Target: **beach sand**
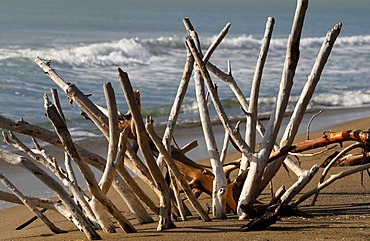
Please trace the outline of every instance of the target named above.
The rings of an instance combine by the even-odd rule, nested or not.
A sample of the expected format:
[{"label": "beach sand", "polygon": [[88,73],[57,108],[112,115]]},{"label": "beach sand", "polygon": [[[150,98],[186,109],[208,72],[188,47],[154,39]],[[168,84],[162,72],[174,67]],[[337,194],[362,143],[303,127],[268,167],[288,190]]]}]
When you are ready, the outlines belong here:
[{"label": "beach sand", "polygon": [[[370,240],[370,212],[369,175],[364,173],[362,181],[361,174],[358,173],[339,180],[322,191],[315,206],[311,207],[309,199],[300,205],[301,209],[315,215],[314,219],[296,218],[285,218],[278,222],[267,230],[255,232],[241,232],[240,227],[248,222],[247,220],[238,220],[235,215],[230,214],[227,220],[215,220],[211,222],[204,222],[193,212],[194,216],[183,222],[175,222],[177,228],[160,232],[156,231],[157,223],[139,225],[129,212],[123,211],[127,217],[135,226],[139,232],[132,234],[126,234],[120,229],[114,234],[99,233],[104,240],[146,240],[150,241],[161,240],[180,240],[185,241],[198,240]],[[69,232],[65,234],[53,234],[39,219],[21,231],[17,231],[14,229],[34,215],[24,206],[16,206],[0,211],[0,240],[87,240],[84,234],[76,229],[74,225],[59,215],[50,211],[45,212],[47,216],[59,227]],[[328,125],[332,131],[340,131],[350,129],[369,129],[370,117],[331,126],[336,122],[326,123],[325,130]],[[282,169],[273,180],[275,190],[283,184],[288,186],[296,180],[294,173],[287,173]],[[321,164],[328,153],[312,157],[299,158],[304,168],[308,169],[315,164]],[[128,210],[114,191],[110,191],[109,195],[114,200],[116,205],[123,210]],[[259,201],[266,202],[270,200],[269,190],[265,190]],[[212,200],[206,195],[202,194],[199,199],[204,206]],[[302,193],[310,189],[317,183],[318,175],[316,175],[315,180],[308,185]],[[239,157],[240,153],[231,153],[227,156],[229,161]],[[322,136],[322,131],[315,131],[310,134],[311,138]],[[331,173],[337,173],[350,167],[332,168]],[[301,134],[297,136],[296,141],[304,140],[307,134]],[[151,190],[142,184],[150,195],[154,195]]]}]

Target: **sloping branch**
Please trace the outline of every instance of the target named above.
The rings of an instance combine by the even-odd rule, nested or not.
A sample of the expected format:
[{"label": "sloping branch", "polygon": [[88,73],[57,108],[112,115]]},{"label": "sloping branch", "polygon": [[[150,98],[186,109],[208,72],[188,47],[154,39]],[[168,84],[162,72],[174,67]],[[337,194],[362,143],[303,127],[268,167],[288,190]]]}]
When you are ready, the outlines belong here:
[{"label": "sloping branch", "polygon": [[0,159],[14,165],[19,166],[29,171],[37,178],[56,193],[58,197],[63,203],[69,212],[72,216],[75,223],[85,234],[89,240],[100,240],[101,238],[84,215],[82,213],[79,208],[61,185],[42,169],[40,168],[27,158],[18,155],[7,151],[3,149],[0,149]]},{"label": "sloping branch", "polygon": [[127,233],[136,232],[136,230],[131,224],[123,215],[118,209],[106,196],[99,187],[93,173],[87,164],[83,161],[76,148],[72,140],[69,132],[61,118],[56,111],[55,107],[49,102],[45,95],[45,105],[47,117],[51,120],[55,130],[61,141],[63,145],[65,150],[72,159],[77,165],[82,174],[86,181],[89,190],[97,199],[104,209],[110,213],[117,221],[122,229]]},{"label": "sloping branch", "polygon": [[57,227],[40,211],[34,206],[32,202],[15,187],[7,178],[0,173],[0,181],[19,198],[24,204],[26,206],[30,209],[30,211],[34,213],[41,221],[45,223],[45,224],[52,232],[57,234],[60,233],[66,233],[66,231],[62,230]]}]

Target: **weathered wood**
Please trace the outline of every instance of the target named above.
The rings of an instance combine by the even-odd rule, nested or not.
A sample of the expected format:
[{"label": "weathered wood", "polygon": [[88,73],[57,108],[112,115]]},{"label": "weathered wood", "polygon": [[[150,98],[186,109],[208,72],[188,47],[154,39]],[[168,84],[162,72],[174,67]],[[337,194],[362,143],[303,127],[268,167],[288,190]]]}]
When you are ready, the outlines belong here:
[{"label": "weathered wood", "polygon": [[[139,223],[141,224],[154,222],[150,214],[145,210],[138,197],[144,196],[141,199],[149,206],[152,202],[150,203],[147,195],[143,195],[144,193],[129,174],[124,171],[127,169],[121,168],[123,169],[121,173],[125,173],[125,176],[121,176],[126,180],[119,181],[121,182],[116,182],[116,185],[120,187],[116,189],[122,198],[126,203],[128,207],[135,216]],[[128,130],[126,129],[120,133],[118,148],[116,159],[112,164],[116,169],[119,166],[123,166],[123,162],[126,149],[127,141]],[[116,180],[121,179],[116,173]],[[132,181],[133,183],[128,184],[128,181]],[[135,194],[139,194],[137,198]]]},{"label": "weathered wood", "polygon": [[22,193],[4,176],[0,173],[0,181],[21,200],[27,208],[36,215],[36,217],[40,219],[52,232],[57,234],[60,233],[66,233],[66,231],[60,229],[51,222],[41,211],[36,208],[30,200]]},{"label": "weathered wood", "polygon": [[88,239],[93,240],[100,240],[101,238],[96,232],[90,223],[87,219],[82,213],[79,208],[74,202],[69,195],[59,183],[43,170],[36,165],[28,159],[22,156],[12,153],[0,148],[0,159],[14,165],[19,166],[29,171],[37,178],[41,181],[56,193],[59,199],[62,201],[69,213],[69,215],[72,215],[74,223],[84,232]]},{"label": "weathered wood", "polygon": [[[49,143],[59,148],[63,148],[62,144],[57,135],[57,134],[46,129],[29,123],[23,120],[23,119],[16,121],[10,119],[0,115],[0,128],[31,136]],[[105,166],[106,160],[100,156],[81,147],[75,144],[75,146],[82,159],[99,170],[103,171]],[[116,175],[116,181],[112,183],[115,189],[121,188],[115,183],[123,180],[117,179]]]},{"label": "weathered wood", "polygon": [[[258,101],[260,85],[262,77],[263,70],[271,40],[273,28],[275,22],[275,18],[269,17],[266,23],[265,31],[261,46],[260,53],[258,58],[253,78],[251,90],[250,94],[249,109],[248,108],[249,115],[247,115],[246,126],[245,140],[252,150],[255,150],[256,142],[256,130],[258,110]],[[246,170],[248,161],[248,158],[244,155],[242,155],[242,165],[241,163],[240,173]]]},{"label": "weathered wood", "polygon": [[[189,19],[184,19],[184,24],[188,32],[190,37],[186,39],[187,48],[189,48],[194,58],[197,63],[194,78],[196,82],[196,93],[200,116],[207,147],[209,154],[213,172],[215,175],[215,179],[212,197],[213,206],[212,204],[214,218],[226,218],[226,178],[222,168],[222,164],[212,129],[210,123],[210,119],[208,111],[204,88],[204,81],[205,79],[211,95],[215,93],[214,85],[210,81],[210,77],[206,69],[205,65],[208,61],[211,55],[226,35],[230,27],[230,23],[226,25],[206,53],[205,57],[202,57],[199,40]],[[203,65],[199,65],[201,61]],[[212,85],[211,90],[209,85]]]},{"label": "weathered wood", "polygon": [[[168,151],[171,151],[170,147],[174,129],[176,125],[181,106],[187,90],[191,75],[193,70],[194,60],[188,48],[187,49],[187,55],[183,73],[178,89],[177,93],[170,112],[167,123],[166,128],[163,135],[162,142],[165,146]],[[157,164],[161,167],[161,162],[163,161],[163,157],[160,155],[157,160]]]},{"label": "weathered wood", "polygon": [[[288,217],[295,216],[309,218],[313,218],[313,215],[306,212],[300,211],[297,207],[292,205],[278,204],[274,204],[272,205],[267,205],[255,210],[257,217],[255,218],[246,225],[243,225],[241,228],[242,231],[258,231],[267,229],[270,226],[274,224],[282,218],[280,217]],[[244,206],[242,205],[243,210],[249,212],[249,205]]]},{"label": "weathered wood", "polygon": [[[169,115],[166,128],[163,135],[162,142],[165,147],[166,147],[167,151],[171,152],[171,141],[173,136],[173,132],[176,125],[177,120],[181,107],[183,101],[187,90],[191,75],[193,70],[194,60],[189,50],[187,48],[187,56],[182,77],[179,85],[178,90]],[[182,200],[175,195],[180,214],[183,220],[186,220],[186,215],[184,207]],[[157,164],[163,173],[163,157],[161,153],[157,159]],[[176,187],[177,187],[176,183],[171,183],[174,188],[174,193],[176,194],[180,192]]]},{"label": "weathered wood", "polygon": [[[222,106],[208,72],[202,59],[201,60],[201,55],[196,48],[195,44],[193,40],[187,37],[186,42],[190,49],[191,50],[203,79],[206,81],[207,87],[210,92],[210,95],[212,99],[213,104],[220,119],[224,127],[228,134],[232,137],[234,142],[240,147],[240,150],[246,155],[250,157],[252,152],[249,147],[241,137],[238,132],[233,132],[233,128],[230,121],[227,117],[225,111]],[[222,169],[222,165],[217,165],[212,168],[216,167],[218,168],[213,170],[216,176],[219,175],[220,177],[225,176]],[[225,195],[226,190],[220,186],[217,192],[217,195]],[[217,164],[217,162],[214,163]]]},{"label": "weathered wood", "polygon": [[[291,33],[289,36],[282,76],[275,106],[270,116],[270,119],[267,125],[265,134],[262,140],[260,148],[259,147],[258,157],[251,159],[248,175],[243,187],[243,189],[239,199],[239,204],[254,202],[258,195],[258,185],[262,178],[263,172],[268,162],[268,158],[274,146],[288,102],[295,72],[299,57],[299,46],[302,28],[306,10],[307,8],[308,0],[298,0],[297,3],[296,13],[293,22]],[[238,215],[242,215],[239,211]]]},{"label": "weathered wood", "polygon": [[[129,172],[126,169],[124,164],[120,164],[122,165],[117,166],[117,169],[121,175],[124,179],[130,189],[135,193],[138,198],[150,208],[154,214],[158,214],[159,209],[155,203],[153,201],[148,195],[148,194],[144,192],[136,182]],[[141,223],[148,223],[153,222],[153,220],[150,216],[146,218],[141,218],[142,221],[138,220]],[[127,194],[125,193],[127,193],[126,189],[123,189],[122,192],[119,192],[123,199]],[[117,185],[121,185],[118,182]],[[139,203],[139,199],[137,202]]]},{"label": "weathered wood", "polygon": [[[36,207],[43,209],[51,210],[57,212],[61,213],[67,220],[71,220],[69,215],[69,217],[64,216],[63,214],[68,212],[65,207],[59,200],[55,201],[50,200],[46,199],[42,199],[40,198],[27,196],[27,199],[31,201]],[[0,190],[0,200],[12,203],[17,204],[23,205],[22,201],[18,199],[18,197],[13,194],[6,192]],[[62,210],[64,211],[59,211]]]},{"label": "weathered wood", "polygon": [[340,172],[336,174],[331,175],[327,180],[322,183],[317,185],[317,186],[310,190],[300,197],[294,201],[293,205],[298,205],[319,191],[328,186],[337,180],[338,180],[352,174],[366,170],[370,168],[370,163],[364,165],[358,166],[352,169]]},{"label": "weathered wood", "polygon": [[[11,132],[9,133],[13,141],[12,143],[10,139],[7,134],[3,132],[4,141],[9,145],[14,147],[25,153],[33,160],[38,163],[39,163],[51,171],[62,183],[66,187],[70,190],[74,197],[76,203],[78,202],[84,212],[87,216],[92,222],[96,223],[96,218],[90,207],[85,199],[83,191],[80,189],[76,183],[71,181],[64,170],[59,167],[56,160],[51,157],[47,154],[45,149],[41,148],[37,141],[33,139],[35,146],[42,158],[25,145]],[[100,225],[95,225],[98,227]]]},{"label": "weathered wood", "polygon": [[[31,224],[38,219],[38,216],[35,216],[31,218],[22,224],[16,227],[15,230],[21,230],[25,228]],[[46,212],[47,210],[48,209],[43,209],[39,211],[42,213],[42,214]]]},{"label": "weathered wood", "polygon": [[[369,163],[369,156],[368,154],[364,156],[364,154],[349,154],[342,157],[336,162],[333,165],[333,167],[350,166],[354,166],[361,165]],[[321,167],[323,167],[322,165]]]},{"label": "weathered wood", "polygon": [[[345,154],[354,149],[359,147],[366,148],[362,143],[358,142],[348,146],[343,149],[327,164],[323,171],[319,181],[319,185],[324,182],[326,176],[333,165],[341,156]],[[317,198],[319,194],[319,191],[317,191],[312,200],[311,205],[314,206],[316,202]]]},{"label": "weathered wood", "polygon": [[46,62],[37,57],[35,61],[44,72],[46,74],[66,93],[68,97],[76,103],[81,109],[95,124],[108,139],[108,120],[107,116],[103,114],[99,108],[85,95],[73,84],[69,84],[62,79],[50,66],[50,62]]},{"label": "weathered wood", "polygon": [[117,157],[118,145],[119,140],[124,142],[119,144],[121,144],[121,148],[124,148],[123,153],[125,153],[126,142],[127,138],[127,130],[122,132],[121,137],[118,129],[118,114],[117,105],[113,88],[110,82],[104,84],[104,92],[107,105],[108,109],[109,135],[109,141],[106,165],[99,184],[100,189],[105,193],[107,193],[113,181],[116,170],[114,164],[113,164]]},{"label": "weathered wood", "polygon": [[[298,101],[287,126],[279,146],[287,146],[291,145],[296,135],[304,114],[305,114],[307,107],[316,87],[332,49],[341,29],[341,24],[337,24],[327,34],[324,40],[311,72],[302,91],[301,95]],[[267,184],[267,181],[271,179],[277,172],[283,161],[289,167],[295,171],[300,180],[297,181],[301,184],[295,186],[295,190],[291,189],[290,191],[297,193],[304,187],[304,183],[310,181],[310,176],[312,179],[314,172],[312,168],[310,172],[303,170],[298,170],[302,173],[297,172],[296,165],[289,159],[281,158],[276,161],[268,165],[264,173],[264,179],[260,185],[259,192],[261,192]],[[291,201],[287,199],[284,201]],[[305,181],[302,179],[308,179]]]},{"label": "weathered wood", "polygon": [[160,218],[159,223],[157,229],[159,231],[174,228],[175,226],[171,219],[171,206],[169,196],[169,188],[164,179],[161,172],[156,163],[152,154],[149,146],[149,142],[148,138],[142,118],[136,102],[131,84],[128,75],[119,68],[118,71],[119,75],[119,79],[124,93],[135,125],[137,141],[141,152],[146,162],[152,177],[156,182],[157,186],[160,191],[161,195],[159,196],[160,202],[160,212],[159,214]]},{"label": "weathered wood", "polygon": [[164,157],[164,159],[166,163],[185,192],[188,198],[195,209],[203,220],[204,221],[211,221],[211,219],[206,213],[194,195],[185,179],[185,178],[178,168],[171,156],[166,149],[161,143],[160,139],[157,135],[154,130],[153,123],[152,119],[148,118],[147,119],[146,129],[152,140],[156,146],[157,148]]},{"label": "weathered wood", "polygon": [[226,202],[224,192],[226,185],[226,178],[224,172],[219,172],[221,164],[220,157],[213,132],[210,118],[206,100],[205,98],[204,81],[199,72],[199,67],[196,67],[196,71],[194,75],[195,82],[198,107],[204,135],[213,171],[216,177],[212,197],[212,203],[213,213],[214,217],[223,219],[226,218]]},{"label": "weathered wood", "polygon": [[294,143],[295,148],[290,151],[292,152],[301,152],[303,151],[321,147],[336,143],[342,143],[346,141],[356,141],[366,143],[370,142],[370,132],[367,130],[346,130],[348,131],[330,132],[325,132],[323,133],[323,137],[320,137],[315,139],[302,141],[303,142]]},{"label": "weathered wood", "polygon": [[45,98],[45,103],[46,115],[51,121],[57,134],[61,141],[63,145],[65,150],[72,159],[76,164],[83,175],[84,179],[86,180],[87,186],[92,195],[95,196],[104,209],[110,213],[117,221],[122,229],[127,233],[136,232],[136,230],[131,224],[123,215],[118,209],[106,196],[99,187],[93,173],[87,164],[83,161],[74,144],[72,140],[69,132],[61,118],[56,111],[54,106],[48,102],[47,98]]},{"label": "weathered wood", "polygon": [[[71,182],[76,184],[77,186],[77,180],[74,173],[72,165],[71,160],[67,153],[65,153],[65,162],[64,160],[66,170],[67,172],[68,178]],[[62,118],[65,120],[65,119],[60,102],[58,93],[56,89],[51,89],[53,100],[54,105],[56,106],[57,110]]]}]

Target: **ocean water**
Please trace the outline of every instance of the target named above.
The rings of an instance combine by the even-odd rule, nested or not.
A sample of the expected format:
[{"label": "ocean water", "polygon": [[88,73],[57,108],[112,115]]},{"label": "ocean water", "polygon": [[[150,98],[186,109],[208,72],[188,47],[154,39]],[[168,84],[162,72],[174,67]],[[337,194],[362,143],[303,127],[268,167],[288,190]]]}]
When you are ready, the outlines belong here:
[{"label": "ocean water", "polygon": [[[213,39],[227,23],[231,23],[229,34],[209,61],[226,71],[227,61],[231,60],[233,75],[246,96],[248,96],[267,17],[272,16],[276,21],[261,86],[260,113],[267,113],[271,110],[277,93],[282,70],[287,41],[296,5],[295,0],[191,0],[187,1],[171,0],[104,0],[54,0],[1,0],[0,8],[0,114],[15,119],[22,117],[27,121],[49,127],[48,121],[44,115],[42,95],[57,87],[34,62],[36,56],[52,61],[52,66],[65,81],[76,84],[85,94],[92,94],[91,99],[99,105],[105,106],[103,84],[109,81],[114,85],[120,111],[125,112],[127,108],[117,77],[117,68],[120,67],[129,74],[133,87],[140,90],[144,115],[152,115],[156,123],[165,122],[178,87],[186,57],[184,42],[186,31],[182,23],[182,18],[189,17],[198,33],[204,50],[211,44]],[[343,22],[342,31],[335,45],[310,105],[311,109],[326,109],[356,107],[367,107],[370,103],[370,15],[370,0],[310,0],[301,41],[300,56],[289,108],[293,108],[314,62],[326,34],[336,23]],[[82,119],[76,106],[70,107],[63,93],[59,91],[67,118],[75,137],[83,139],[100,135],[91,123]],[[213,77],[213,81],[218,83],[220,96],[230,117],[244,116],[231,91],[220,81]],[[191,81],[179,121],[184,122],[199,120],[194,92],[194,85]]]}]

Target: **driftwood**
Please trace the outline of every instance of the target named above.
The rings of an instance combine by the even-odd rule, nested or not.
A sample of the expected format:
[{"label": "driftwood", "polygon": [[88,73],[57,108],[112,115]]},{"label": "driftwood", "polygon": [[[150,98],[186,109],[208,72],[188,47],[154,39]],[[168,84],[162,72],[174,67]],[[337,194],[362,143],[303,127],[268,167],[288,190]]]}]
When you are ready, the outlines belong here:
[{"label": "driftwood", "polygon": [[122,229],[128,233],[132,232],[136,232],[136,230],[128,221],[116,207],[106,196],[99,187],[93,173],[86,163],[82,159],[72,141],[69,133],[63,121],[56,111],[55,107],[45,97],[45,105],[47,117],[51,120],[55,130],[59,137],[63,145],[65,150],[71,158],[76,164],[83,175],[86,181],[89,190],[92,194],[97,199],[104,209],[110,213],[117,221]]},{"label": "driftwood", "polygon": [[241,205],[241,209],[248,214],[252,213],[257,216],[245,226],[244,224],[241,228],[242,231],[255,231],[264,230],[278,221],[283,217],[292,217],[292,216],[308,218],[313,218],[313,215],[307,213],[300,210],[294,205],[279,204],[273,204],[275,205],[256,207],[251,207],[247,205]]},{"label": "driftwood", "polygon": [[[228,71],[224,72],[210,62],[210,58],[229,31],[231,25],[227,23],[203,56],[201,41],[188,18],[183,21],[189,36],[185,37],[186,59],[183,73],[162,138],[158,137],[152,119],[148,118],[145,127],[141,113],[140,92],[133,89],[128,75],[119,67],[118,76],[127,102],[128,112],[124,115],[118,110],[114,91],[110,83],[104,85],[107,109],[94,103],[74,85],[63,80],[51,67],[50,62],[37,58],[35,62],[65,93],[69,99],[80,107],[83,117],[93,122],[108,142],[108,151],[106,159],[75,144],[70,135],[56,89],[52,91],[53,105],[45,95],[44,99],[46,114],[54,128],[54,132],[29,123],[23,120],[13,121],[0,115],[0,128],[9,131],[10,135],[4,134],[6,143],[24,152],[28,158],[0,149],[0,159],[30,171],[56,193],[58,201],[47,200],[21,195],[0,173],[0,179],[15,193],[0,192],[0,200],[27,205],[53,232],[61,232],[37,208],[41,208],[58,212],[71,221],[90,239],[101,239],[95,229],[101,228],[106,232],[115,232],[114,221],[128,234],[137,230],[106,195],[111,186],[115,188],[140,223],[154,222],[151,214],[144,209],[145,204],[158,219],[157,231],[175,228],[174,217],[180,216],[185,221],[190,212],[182,200],[183,192],[203,221],[212,221],[206,211],[202,208],[197,199],[202,192],[212,196],[212,213],[214,218],[227,218],[227,207],[240,218],[255,218],[240,229],[244,231],[262,230],[277,222],[281,217],[290,216],[310,217],[308,213],[301,212],[297,205],[313,195],[315,200],[321,190],[335,181],[348,175],[368,169],[369,130],[352,130],[337,132],[324,132],[324,137],[293,143],[303,117],[341,28],[341,24],[337,24],[326,36],[282,137],[278,144],[277,137],[287,106],[300,54],[299,46],[308,0],[297,0],[296,11],[288,41],[285,59],[278,94],[268,124],[264,127],[258,117],[257,105],[262,77],[275,20],[268,17],[259,57],[255,69],[249,101],[242,92],[232,74],[231,63],[228,61]],[[210,167],[197,164],[185,154],[197,146],[195,141],[182,148],[178,147],[174,138],[174,131],[189,82],[194,79],[201,123],[209,155]],[[293,204],[289,204],[310,181],[319,170],[318,165],[314,165],[307,171],[289,156],[331,145],[351,141],[356,143],[331,155],[327,160],[319,182],[316,187],[299,197]],[[240,122],[234,125],[225,111],[210,73],[225,82],[235,95],[246,116],[246,131],[244,139],[238,129]],[[257,199],[283,165],[292,170],[297,177],[297,181],[288,189],[270,190],[274,197],[270,203],[258,203]],[[224,128],[225,133],[222,151],[218,151],[208,108],[208,96]],[[39,139],[62,149],[65,154],[64,168],[37,143]],[[329,169],[336,165],[350,164],[359,160],[364,161],[360,166],[332,175],[325,181]],[[229,141],[241,152],[242,158],[230,163],[224,163]],[[129,172],[130,170],[157,194],[159,200],[152,200],[139,186]],[[71,162],[75,162],[89,189],[83,192],[77,182]],[[23,144],[12,132],[28,135],[34,140],[35,150]],[[98,181],[88,165],[94,166],[104,174]],[[51,171],[51,176],[34,164],[39,162]],[[235,180],[230,180],[230,172],[239,169]],[[255,144],[257,131],[263,140],[260,145]],[[361,155],[348,153],[354,149],[361,149]],[[58,178],[63,185],[53,179]]]},{"label": "driftwood", "polygon": [[254,231],[263,230],[274,224],[278,221],[283,217],[291,217],[293,216],[309,218],[313,218],[314,216],[306,212],[301,211],[294,205],[288,205],[281,202],[281,198],[286,191],[284,186],[279,188],[276,193],[268,204],[244,204],[240,206],[242,210],[248,218],[252,219],[247,225],[243,225],[241,228],[242,231]]},{"label": "driftwood", "polygon": [[60,233],[64,233],[67,231],[64,231],[55,226],[46,216],[33,205],[31,201],[18,190],[6,177],[1,174],[0,175],[0,181],[10,190],[24,203],[24,205],[28,207],[36,216],[38,218],[47,225],[49,229],[53,232],[57,234]]},{"label": "driftwood", "polygon": [[70,218],[76,225],[79,229],[83,230],[85,234],[90,240],[94,240],[101,239],[100,237],[87,219],[82,213],[79,208],[70,197],[68,193],[62,188],[60,184],[56,181],[48,174],[28,159],[24,157],[9,152],[5,150],[0,149],[0,159],[12,164],[19,166],[31,172],[40,180],[51,189],[54,190],[70,214],[71,218]]},{"label": "driftwood", "polygon": [[168,229],[175,227],[175,226],[170,217],[171,207],[169,197],[169,188],[165,182],[164,178],[161,173],[160,169],[158,167],[150,150],[147,134],[145,131],[145,127],[135,99],[131,85],[127,74],[120,69],[118,69],[119,75],[119,79],[129,105],[133,120],[135,125],[136,133],[135,133],[139,147],[142,153],[152,177],[156,182],[158,189],[160,192],[159,199],[160,197],[160,212],[159,210],[160,219],[159,224],[157,228],[158,231]]}]

